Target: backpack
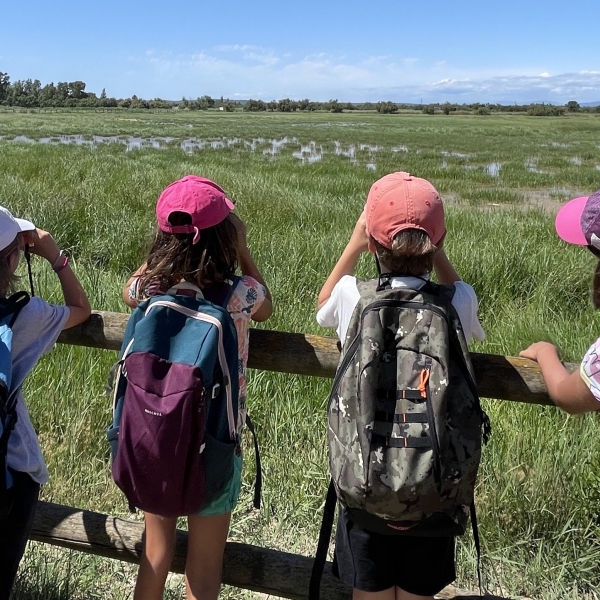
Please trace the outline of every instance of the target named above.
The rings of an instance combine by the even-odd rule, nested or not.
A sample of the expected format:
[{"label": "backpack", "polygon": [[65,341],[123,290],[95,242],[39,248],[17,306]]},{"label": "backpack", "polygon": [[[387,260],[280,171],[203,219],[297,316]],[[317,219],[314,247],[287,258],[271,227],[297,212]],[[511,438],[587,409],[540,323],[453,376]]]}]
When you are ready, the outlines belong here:
[{"label": "backpack", "polygon": [[4,516],[9,512],[8,490],[13,486],[13,477],[7,465],[7,454],[9,437],[17,421],[16,405],[20,388],[12,389],[12,328],[21,309],[29,302],[30,298],[26,292],[17,292],[4,301],[0,301],[0,515]]},{"label": "backpack", "polygon": [[385,274],[378,279],[357,283],[360,299],[352,315],[328,404],[328,437],[331,480],[311,585],[312,598],[318,597],[319,562],[324,566],[336,499],[344,507],[350,520],[366,530],[387,535],[440,536],[463,534],[470,512],[477,548],[479,544],[473,500],[482,442],[489,434],[489,422],[480,405],[467,345],[457,312],[451,303],[455,287],[426,282],[421,289],[391,288],[391,275]]},{"label": "backpack", "polygon": [[113,479],[128,499],[130,507],[167,517],[195,514],[217,495],[233,477],[234,453],[240,453],[237,425],[238,417],[238,350],[237,335],[233,320],[225,308],[204,299],[199,289],[191,284],[182,284],[162,295],[155,296],[141,303],[132,313],[125,331],[119,360],[117,364],[113,398],[113,421],[106,434],[111,445]]}]

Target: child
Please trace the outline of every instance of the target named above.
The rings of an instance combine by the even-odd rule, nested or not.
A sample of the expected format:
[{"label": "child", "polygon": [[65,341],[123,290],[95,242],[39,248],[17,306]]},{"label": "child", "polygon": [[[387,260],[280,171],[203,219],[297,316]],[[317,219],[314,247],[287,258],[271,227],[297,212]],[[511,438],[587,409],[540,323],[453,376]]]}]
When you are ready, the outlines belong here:
[{"label": "child", "polygon": [[[404,172],[397,172],[385,176],[372,185],[364,210],[359,218],[347,246],[319,293],[317,320],[322,327],[335,327],[340,341],[344,341],[353,311],[360,298],[354,273],[360,255],[367,250],[374,253],[381,272],[392,274],[391,287],[420,290],[428,279],[433,268],[440,284],[455,284],[456,290],[452,302],[460,318],[466,339],[484,339],[484,333],[477,317],[478,302],[472,287],[462,281],[442,249],[446,233],[442,202],[437,192],[429,182]],[[353,600],[406,600],[431,598],[455,578],[454,537],[424,537],[378,534],[359,527],[349,520],[347,511],[340,506],[333,571],[342,581],[354,587]]]},{"label": "child", "polygon": [[0,519],[0,599],[9,597],[33,522],[40,486],[48,481],[48,473],[35,432],[30,419],[20,387],[41,356],[51,350],[62,330],[72,327],[86,320],[90,314],[90,306],[85,293],[69,265],[68,257],[61,251],[50,234],[35,227],[31,222],[14,218],[6,208],[0,206],[0,302],[6,301],[7,296],[12,292],[18,279],[15,273],[20,260],[21,251],[28,245],[31,252],[47,259],[59,278],[65,302],[64,306],[52,305],[37,297],[32,297],[18,315],[13,325],[12,354],[12,373],[11,392],[18,390],[16,407],[17,421],[8,439],[7,464],[13,477],[13,486],[9,488],[8,513]]},{"label": "child", "polygon": [[[569,373],[560,360],[557,348],[548,342],[537,342],[520,352],[520,356],[537,361],[541,369],[550,396],[557,406],[572,414],[600,410],[600,363],[599,359],[600,339],[597,339],[584,356],[579,370]],[[566,242],[587,247],[596,258],[600,259],[600,189],[588,197],[580,197],[567,202],[557,214],[555,225],[558,235]],[[595,268],[592,299],[595,309],[600,308],[600,260]]]},{"label": "child", "polygon": [[[238,263],[243,276],[235,286],[226,307],[234,322],[238,337],[239,367],[239,431],[245,419],[246,380],[245,373],[248,355],[248,336],[249,320],[264,321],[272,314],[272,302],[268,288],[248,249],[245,224],[231,212],[235,207],[217,184],[205,178],[190,175],[169,185],[160,195],[156,209],[158,229],[147,260],[128,281],[123,291],[123,299],[131,308],[149,296],[159,294],[184,281],[196,285],[207,299],[221,305],[229,294]],[[232,509],[236,504],[241,484],[241,454],[236,460],[233,479],[221,494],[195,516],[188,517],[188,544],[185,574],[188,599],[216,599],[220,590],[223,557]],[[174,551],[176,518],[165,518],[145,512],[145,541],[134,596],[136,600],[161,599]]]}]

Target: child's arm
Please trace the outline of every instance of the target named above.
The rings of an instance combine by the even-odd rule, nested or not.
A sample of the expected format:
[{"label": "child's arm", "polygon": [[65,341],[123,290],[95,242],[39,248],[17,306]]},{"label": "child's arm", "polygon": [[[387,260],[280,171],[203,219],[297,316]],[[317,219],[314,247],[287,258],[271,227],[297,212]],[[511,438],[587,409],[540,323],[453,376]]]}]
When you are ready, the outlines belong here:
[{"label": "child's arm", "polygon": [[327,301],[330,297],[336,284],[346,275],[353,275],[360,256],[364,252],[368,251],[368,246],[369,242],[365,227],[365,215],[363,210],[355,226],[349,241],[329,276],[322,287],[317,300],[317,309],[320,309]]},{"label": "child's arm", "polygon": [[[69,317],[62,329],[67,329],[86,321],[92,312],[86,293],[68,263],[57,272],[63,293],[65,304],[69,309]],[[40,229],[23,233],[24,241],[30,248],[30,252],[46,259],[51,265],[55,265],[60,257],[60,250],[56,242],[48,232]]]},{"label": "child's arm", "polygon": [[576,414],[600,409],[600,402],[595,398],[586,384],[583,380],[579,371],[569,373],[560,360],[556,346],[546,342],[536,342],[518,354],[524,358],[528,358],[538,362],[550,396],[557,406],[569,413]]},{"label": "child's arm", "polygon": [[434,271],[440,284],[451,284],[461,280],[461,278],[445,253],[443,247],[444,237],[437,245],[438,249],[434,255],[433,263]]},{"label": "child's arm", "polygon": [[131,284],[140,276],[144,273],[147,267],[147,263],[145,261],[135,272],[128,280],[122,291],[122,298],[126,305],[132,308],[136,308],[139,303],[137,299],[130,297],[129,293]]},{"label": "child's arm", "polygon": [[248,248],[247,239],[246,227],[242,220],[236,215],[230,212],[229,217],[236,227],[238,234],[238,254],[240,269],[243,275],[251,277],[257,281],[264,287],[266,294],[265,298],[259,308],[252,316],[252,321],[261,322],[266,320],[273,314],[273,306],[271,294],[265,281]]}]

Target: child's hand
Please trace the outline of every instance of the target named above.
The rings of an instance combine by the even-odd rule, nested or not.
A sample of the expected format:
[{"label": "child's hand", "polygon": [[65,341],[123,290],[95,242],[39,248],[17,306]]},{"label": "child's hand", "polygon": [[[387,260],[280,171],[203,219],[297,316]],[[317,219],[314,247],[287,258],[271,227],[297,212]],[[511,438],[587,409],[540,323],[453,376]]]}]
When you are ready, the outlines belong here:
[{"label": "child's hand", "polygon": [[539,359],[549,355],[558,356],[558,350],[552,343],[540,341],[532,344],[526,349],[520,352],[519,357],[526,358],[539,362]]},{"label": "child's hand", "polygon": [[60,250],[57,244],[51,235],[45,231],[37,228],[32,231],[23,232],[23,237],[25,244],[29,245],[30,252],[48,260],[52,264],[57,260]]},{"label": "child's hand", "polygon": [[354,249],[362,253],[368,251],[369,237],[366,231],[366,217],[364,209],[357,221],[351,236],[349,244],[351,244]]}]

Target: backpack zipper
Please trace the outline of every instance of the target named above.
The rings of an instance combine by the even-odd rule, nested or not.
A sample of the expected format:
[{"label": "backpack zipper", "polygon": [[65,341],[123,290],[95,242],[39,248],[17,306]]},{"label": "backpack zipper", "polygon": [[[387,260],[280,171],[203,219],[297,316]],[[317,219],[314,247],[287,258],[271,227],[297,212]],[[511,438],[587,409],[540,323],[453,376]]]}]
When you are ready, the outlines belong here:
[{"label": "backpack zipper", "polygon": [[438,489],[441,493],[441,465],[439,447],[439,443],[430,392],[429,381],[431,361],[428,357],[426,361],[426,368],[421,371],[421,381],[419,387],[421,393],[425,400],[429,424],[430,432],[429,436],[432,442],[432,448],[434,461],[433,462],[434,479],[438,487]]},{"label": "backpack zipper", "polygon": [[175,310],[189,317],[202,321],[210,323],[217,327],[219,337],[218,350],[219,361],[224,375],[227,406],[228,423],[231,437],[231,439],[236,439],[236,425],[233,413],[233,406],[231,386],[231,374],[229,370],[223,344],[223,333],[220,321],[216,318],[206,314],[181,306],[174,302],[161,300],[152,303],[147,309],[145,314],[147,315],[153,307],[162,306]]},{"label": "backpack zipper", "polygon": [[[367,312],[386,306],[404,306],[408,308],[429,310],[447,321],[447,315],[435,305],[411,301],[393,300],[380,300],[372,303],[363,309],[360,319],[362,328],[362,323]],[[352,341],[344,358],[337,371],[333,384],[331,398],[337,390],[341,378],[349,363],[353,358],[356,353],[357,348],[360,338],[360,330]]]}]

